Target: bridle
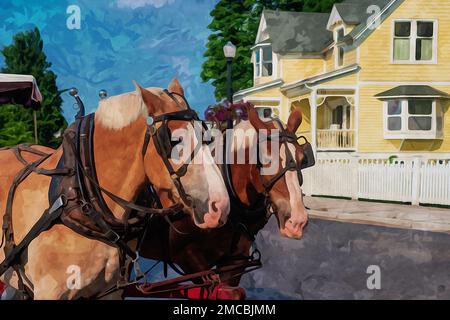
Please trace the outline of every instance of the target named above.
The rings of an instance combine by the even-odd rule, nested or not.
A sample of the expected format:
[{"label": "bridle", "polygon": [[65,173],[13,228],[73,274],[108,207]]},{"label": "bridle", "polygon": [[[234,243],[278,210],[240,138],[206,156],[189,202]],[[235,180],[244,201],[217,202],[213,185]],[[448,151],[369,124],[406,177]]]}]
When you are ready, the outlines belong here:
[{"label": "bridle", "polygon": [[[240,211],[244,211],[247,218],[249,217],[253,220],[258,220],[264,212],[265,216],[265,221],[269,220],[270,216],[276,212],[275,206],[270,199],[269,194],[275,184],[289,171],[296,171],[298,176],[300,187],[303,183],[303,179],[302,170],[314,166],[315,162],[314,153],[312,147],[308,141],[304,136],[297,137],[295,134],[286,130],[281,122],[278,118],[273,118],[278,127],[279,133],[277,137],[273,136],[269,136],[265,139],[269,141],[277,138],[281,145],[284,145],[286,162],[285,166],[278,171],[269,181],[261,181],[263,188],[262,197],[263,195],[263,205],[255,208],[249,208],[240,201],[239,198],[234,189],[231,178],[231,172],[229,164],[224,164],[222,171],[227,188],[233,203],[238,206]],[[297,164],[294,156],[291,152],[288,146],[288,143],[294,143],[301,139],[305,140],[305,144],[300,144],[304,156],[300,164]],[[260,157],[258,144],[257,159],[257,166],[258,170],[261,170],[263,166]],[[224,153],[226,149],[226,143],[224,139]],[[254,236],[249,234],[250,238],[254,238]],[[242,220],[238,216],[237,220]],[[223,136],[225,140],[226,135]]]},{"label": "bridle", "polygon": [[[143,146],[142,155],[145,156],[150,140],[152,140],[158,153],[171,177],[173,183],[176,188],[181,199],[189,208],[194,206],[192,198],[185,190],[180,179],[186,175],[189,164],[188,162],[183,163],[176,171],[169,159],[174,145],[171,136],[170,130],[168,126],[169,122],[174,120],[190,122],[194,127],[194,121],[200,121],[200,120],[197,114],[190,106],[186,98],[182,95],[174,92],[169,92],[166,88],[163,92],[169,96],[177,105],[180,109],[184,108],[174,96],[178,96],[182,98],[186,105],[187,109],[158,116],[149,118]],[[198,143],[193,150],[189,159],[193,159],[201,148],[203,144],[201,137]],[[205,125],[202,121],[203,128],[206,129]],[[159,127],[155,126],[160,123]]]},{"label": "bridle", "polygon": [[[312,166],[315,164],[314,155],[311,147],[307,139],[303,136],[298,137],[293,133],[286,130],[281,122],[278,118],[273,118],[278,127],[279,132],[278,137],[268,136],[266,140],[269,141],[276,139],[278,139],[280,146],[284,146],[285,152],[286,165],[267,182],[262,182],[264,188],[264,192],[268,197],[268,194],[276,182],[282,178],[288,171],[296,171],[298,176],[300,186],[303,186],[303,179],[302,170]],[[295,158],[289,148],[288,143],[296,143],[300,139],[304,139],[306,144],[300,145],[304,156],[301,163],[297,164]],[[260,169],[262,165],[259,159],[259,153],[258,155],[258,166]]]}]

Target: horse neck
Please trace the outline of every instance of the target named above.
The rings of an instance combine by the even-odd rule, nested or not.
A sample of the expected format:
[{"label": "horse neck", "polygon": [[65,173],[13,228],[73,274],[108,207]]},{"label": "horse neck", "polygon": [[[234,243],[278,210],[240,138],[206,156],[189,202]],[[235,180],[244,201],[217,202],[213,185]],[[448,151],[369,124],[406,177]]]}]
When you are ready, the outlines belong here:
[{"label": "horse neck", "polygon": [[[231,178],[233,186],[237,196],[242,203],[250,207],[256,204],[259,198],[261,191],[262,186],[260,184],[259,170],[256,164],[248,163],[243,164],[231,164]],[[238,124],[235,128],[236,129],[252,130],[253,128],[249,122],[245,121]],[[251,145],[247,146],[246,145],[245,154],[248,162],[250,150],[256,146]],[[236,153],[236,147],[234,151]]]},{"label": "horse neck", "polygon": [[237,196],[242,203],[250,207],[256,204],[259,197],[260,193],[252,180],[254,179],[255,175],[255,171],[257,171],[256,165],[244,164],[232,164],[231,167],[232,184]]},{"label": "horse neck", "polygon": [[[97,120],[95,124],[94,137],[94,153],[95,163],[98,181],[103,188],[128,201],[134,200],[140,188],[145,182],[145,174],[143,160],[141,153],[143,145],[146,128],[146,120],[142,117],[126,127],[119,130],[106,129]],[[107,196],[103,194],[106,203],[117,219],[121,219],[125,211]]]}]

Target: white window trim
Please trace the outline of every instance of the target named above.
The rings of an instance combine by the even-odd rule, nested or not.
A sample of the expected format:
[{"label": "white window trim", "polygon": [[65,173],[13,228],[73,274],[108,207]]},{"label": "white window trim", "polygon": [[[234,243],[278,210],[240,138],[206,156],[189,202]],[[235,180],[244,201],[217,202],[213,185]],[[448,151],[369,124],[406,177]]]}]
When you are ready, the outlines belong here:
[{"label": "white window trim", "polygon": [[[280,106],[268,105],[256,105],[255,108],[258,112],[258,110],[270,109],[272,110],[272,114],[275,114],[276,116],[281,118],[281,110]],[[259,112],[258,113],[259,115]]]},{"label": "white window trim", "polygon": [[[431,115],[423,115],[426,116],[430,116],[432,119],[432,125],[431,130],[408,130],[408,118],[412,116],[422,116],[420,115],[409,115],[408,104],[408,99],[400,98],[393,98],[390,100],[397,100],[401,101],[402,111],[400,115],[388,115],[388,101],[383,101],[383,117],[384,139],[412,139],[416,140],[427,139],[431,140],[438,139],[442,138],[442,131],[437,131],[437,114],[441,112],[440,108],[440,104],[437,99],[429,99],[433,100],[432,107],[432,111]],[[388,117],[401,117],[402,125],[402,130],[398,131],[393,131],[388,129]],[[415,99],[411,97],[410,99]]]},{"label": "white window trim", "polygon": [[343,47],[339,46],[336,46],[335,49],[335,69],[340,69],[344,67],[345,65],[345,49],[342,50],[344,50],[342,62],[342,65],[339,65],[339,50]]},{"label": "white window trim", "polygon": [[[270,76],[263,76],[262,73],[262,67],[264,63],[263,48],[264,47],[269,47],[272,45],[269,43],[265,43],[263,44],[259,44],[253,47],[252,46],[254,61],[253,60],[254,70],[254,79],[265,78],[277,78],[278,72],[278,55],[273,52],[273,49],[272,52],[272,75]],[[259,69],[260,74],[258,77],[257,73],[256,54],[256,50],[259,50],[260,54],[260,58]],[[268,61],[265,62],[268,63]]]},{"label": "white window trim", "polygon": [[339,69],[344,67],[345,65],[345,49],[344,51],[344,55],[342,61],[342,65],[339,65],[339,52],[340,46],[337,45],[338,39],[338,34],[340,30],[343,30],[344,32],[344,37],[345,35],[345,28],[344,26],[340,26],[335,29],[334,36],[334,40],[335,44],[334,47],[335,69]]},{"label": "white window trim", "polygon": [[[391,33],[390,58],[391,64],[426,64],[424,65],[437,64],[438,62],[438,52],[437,48],[438,42],[438,20],[434,19],[396,19],[392,21],[391,28]],[[416,53],[417,25],[417,21],[424,22],[433,22],[433,59],[428,61],[415,61]],[[410,60],[394,60],[394,50],[395,28],[395,22],[411,22],[411,31],[410,56]]]}]

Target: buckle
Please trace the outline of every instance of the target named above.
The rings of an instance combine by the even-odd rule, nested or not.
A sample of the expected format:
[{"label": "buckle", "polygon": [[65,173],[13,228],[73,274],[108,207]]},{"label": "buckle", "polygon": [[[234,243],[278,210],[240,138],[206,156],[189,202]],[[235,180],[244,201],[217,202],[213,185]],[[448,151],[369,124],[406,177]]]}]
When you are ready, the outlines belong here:
[{"label": "buckle", "polygon": [[114,231],[111,229],[106,232],[105,237],[110,241],[115,244],[116,243],[120,240],[120,236]]},{"label": "buckle", "polygon": [[51,214],[56,211],[62,207],[63,207],[67,205],[67,199],[65,195],[64,194],[62,195],[56,199],[50,208],[48,212]]}]

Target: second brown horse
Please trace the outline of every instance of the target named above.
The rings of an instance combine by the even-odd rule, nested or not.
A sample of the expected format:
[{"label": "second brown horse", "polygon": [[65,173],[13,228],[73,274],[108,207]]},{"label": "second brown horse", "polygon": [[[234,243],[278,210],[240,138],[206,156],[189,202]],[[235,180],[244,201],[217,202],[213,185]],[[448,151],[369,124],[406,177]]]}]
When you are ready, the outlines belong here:
[{"label": "second brown horse", "polygon": [[[178,265],[185,273],[194,273],[207,270],[215,266],[219,267],[240,264],[240,257],[247,257],[256,235],[266,224],[271,214],[266,209],[264,205],[268,200],[272,205],[271,212],[275,213],[281,234],[287,238],[300,239],[308,220],[308,214],[303,202],[300,175],[294,171],[286,171],[283,176],[274,183],[270,190],[265,190],[264,186],[276,175],[261,175],[261,168],[256,164],[230,164],[231,183],[237,197],[232,205],[228,223],[220,229],[208,230],[200,230],[188,219],[182,217],[173,221],[173,227],[169,226],[163,219],[156,218],[151,224],[140,253],[142,257],[174,263]],[[234,129],[235,133],[242,129],[245,133],[261,129],[272,130],[277,128],[275,121],[264,122],[259,118],[255,109],[251,107],[248,111],[249,121],[241,121]],[[286,166],[285,148],[288,147],[299,168],[304,156],[303,150],[296,140],[286,144],[280,144],[279,155],[279,170]],[[292,134],[296,132],[302,121],[301,111],[296,110],[290,114],[287,126],[283,129]],[[227,277],[226,285],[235,286],[239,284],[242,270],[238,269]],[[235,150],[241,147],[236,143],[231,147]]]}]

